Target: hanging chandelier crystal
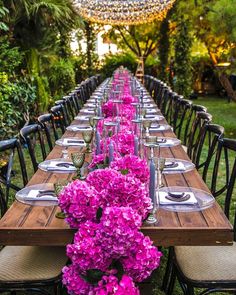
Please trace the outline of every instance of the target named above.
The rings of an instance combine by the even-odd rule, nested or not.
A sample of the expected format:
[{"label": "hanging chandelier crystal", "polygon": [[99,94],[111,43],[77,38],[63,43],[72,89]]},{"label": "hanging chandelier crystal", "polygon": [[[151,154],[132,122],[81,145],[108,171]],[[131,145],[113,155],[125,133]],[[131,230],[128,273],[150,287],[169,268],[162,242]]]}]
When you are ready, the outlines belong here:
[{"label": "hanging chandelier crystal", "polygon": [[146,23],[151,22],[156,19],[161,20],[165,17],[167,12],[171,7],[175,0],[74,0],[75,6],[81,16],[90,21],[98,23],[114,25],[134,25]]}]

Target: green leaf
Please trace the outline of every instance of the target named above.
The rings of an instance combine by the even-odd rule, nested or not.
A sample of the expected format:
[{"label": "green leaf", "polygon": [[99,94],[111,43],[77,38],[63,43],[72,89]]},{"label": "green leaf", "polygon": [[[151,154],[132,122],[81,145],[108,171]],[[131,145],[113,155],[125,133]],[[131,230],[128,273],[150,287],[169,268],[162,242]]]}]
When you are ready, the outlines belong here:
[{"label": "green leaf", "polygon": [[99,222],[102,216],[103,210],[101,207],[100,207],[99,207],[96,213],[96,218]]},{"label": "green leaf", "polygon": [[129,170],[127,169],[124,169],[120,170],[120,173],[123,175],[127,175],[129,172]]},{"label": "green leaf", "polygon": [[89,283],[93,285],[95,285],[103,278],[101,277],[105,275],[105,273],[97,269],[90,269],[86,271],[86,275],[81,275],[82,278]]}]

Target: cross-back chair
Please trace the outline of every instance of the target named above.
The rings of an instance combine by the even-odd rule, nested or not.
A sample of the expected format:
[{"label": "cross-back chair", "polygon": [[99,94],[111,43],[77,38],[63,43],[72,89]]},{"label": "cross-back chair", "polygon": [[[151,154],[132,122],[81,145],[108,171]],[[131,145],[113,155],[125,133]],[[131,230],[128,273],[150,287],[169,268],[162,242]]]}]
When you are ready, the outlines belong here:
[{"label": "cross-back chair", "polygon": [[[61,271],[67,262],[66,251],[65,247],[56,247],[48,246],[50,247],[26,246],[4,246],[0,251],[0,293],[9,292],[14,295],[19,291],[24,294],[33,294],[52,295],[49,288],[53,289],[53,294],[58,295],[62,294]],[[1,218],[7,210],[6,199],[0,187],[0,206]]]},{"label": "cross-back chair", "polygon": [[22,139],[25,143],[27,146],[32,164],[34,171],[35,172],[36,172],[38,168],[38,164],[40,163],[39,156],[36,152],[35,148],[35,144],[39,144],[42,160],[46,159],[47,156],[46,151],[44,139],[40,125],[36,124],[32,124],[24,127],[20,130],[20,134]]},{"label": "cross-back chair", "polygon": [[[236,294],[236,215],[235,194],[234,194],[236,174],[236,139],[222,139],[218,140],[218,145],[216,161],[219,164],[223,156],[227,168],[226,187],[224,201],[224,212],[227,217],[232,220],[234,233],[234,242],[232,246],[175,246],[172,255],[173,263],[171,272],[171,276],[166,289],[168,295],[172,294],[175,280],[176,276],[177,277],[185,295],[195,295],[195,288],[203,288],[204,290],[197,294],[203,295],[218,292],[230,292]],[[229,153],[234,153],[230,162],[229,160]],[[215,174],[216,180],[219,180],[219,174]]]},{"label": "cross-back chair", "polygon": [[[19,190],[27,184],[28,180],[28,178],[25,163],[23,154],[19,140],[15,138],[14,138],[6,140],[0,141],[0,153],[2,160],[4,157],[6,161],[5,165],[2,166],[0,170],[0,184],[2,184],[5,188],[5,195],[4,193],[6,204],[8,204],[10,189],[14,189],[12,190],[17,191]],[[14,173],[18,173],[18,170],[17,172],[13,171],[14,163],[17,159],[18,161],[18,167],[20,167],[20,170],[22,182],[22,187],[17,184],[13,183],[12,179],[14,175]],[[17,158],[14,157],[17,156]]]}]

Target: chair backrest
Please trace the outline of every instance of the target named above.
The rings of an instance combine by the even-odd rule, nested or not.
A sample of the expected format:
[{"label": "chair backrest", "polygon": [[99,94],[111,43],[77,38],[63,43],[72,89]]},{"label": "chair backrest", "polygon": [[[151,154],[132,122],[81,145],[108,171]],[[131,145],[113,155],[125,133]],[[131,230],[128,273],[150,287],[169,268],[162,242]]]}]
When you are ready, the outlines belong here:
[{"label": "chair backrest", "polygon": [[[55,124],[54,119],[52,114],[48,113],[46,114],[44,114],[38,117],[38,121],[42,129],[45,133],[47,140],[48,145],[51,151],[53,148],[53,142],[54,142],[59,138],[58,135]],[[53,133],[54,139],[53,141],[51,136]]]},{"label": "chair backrest", "polygon": [[[200,132],[200,135],[199,142],[196,146],[193,153],[193,157],[192,160],[198,170],[207,166],[210,162],[217,149],[219,138],[220,140],[223,136],[224,132],[224,127],[221,126],[216,124],[204,124]],[[206,180],[203,175],[204,182]]]},{"label": "chair backrest", "polygon": [[35,149],[36,144],[39,143],[40,148],[43,161],[45,158],[46,160],[46,151],[45,147],[44,140],[41,127],[37,124],[34,124],[23,127],[20,131],[20,134],[23,140],[27,145],[31,160],[35,173],[38,169],[38,165],[40,161],[37,161],[37,157]]},{"label": "chair backrest", "polygon": [[192,104],[188,117],[186,119],[184,133],[183,144],[187,146],[188,146],[188,142],[190,137],[190,135],[192,128],[193,123],[196,117],[196,113],[199,112],[207,112],[207,108],[203,106],[199,105]]},{"label": "chair backrest", "polygon": [[200,140],[202,130],[203,126],[212,121],[212,115],[208,113],[204,112],[196,112],[196,115],[193,121],[192,128],[190,132],[189,140],[187,148],[187,153],[190,158],[190,159],[194,159],[195,156],[193,155],[196,153]]},{"label": "chair backrest", "polygon": [[61,107],[61,118],[63,119],[65,126],[71,125],[70,124],[72,120],[71,116],[70,118],[69,108],[68,110],[68,105],[64,99],[59,100],[55,101],[55,105],[57,106],[60,105]]},{"label": "chair backrest", "polygon": [[2,216],[6,213],[7,209],[6,197],[5,197],[3,192],[0,186],[0,217],[4,217]]},{"label": "chair backrest", "polygon": [[73,91],[68,95],[71,97],[71,102],[75,111],[76,115],[78,114],[81,108],[81,106],[78,98],[77,91],[75,90]]},{"label": "chair backrest", "polygon": [[176,113],[175,123],[174,121],[175,127],[175,133],[179,139],[183,140],[184,136],[184,130],[185,124],[189,115],[190,115],[191,105],[192,107],[192,101],[181,98],[179,102],[179,109],[177,115]]},{"label": "chair backrest", "polygon": [[63,98],[64,104],[67,110],[67,112],[69,119],[70,124],[74,119],[74,118],[76,115],[76,111],[74,107],[74,102],[73,104],[72,97],[70,96],[64,96]]},{"label": "chair backrest", "polygon": [[214,197],[217,197],[225,193],[225,213],[228,218],[229,216],[229,211],[231,199],[235,183],[236,171],[236,158],[235,154],[236,150],[236,140],[234,139],[220,138],[218,141],[217,151],[211,158],[204,167],[203,175],[203,179],[207,182]]},{"label": "chair backrest", "polygon": [[[27,184],[28,180],[24,157],[23,154],[19,140],[15,138],[12,138],[12,139],[0,141],[0,150],[1,158],[6,157],[6,165],[3,166],[0,170],[0,182],[4,185],[6,189],[5,193],[6,203],[8,203],[10,189],[17,191]],[[22,187],[19,186],[19,181],[17,181],[17,184],[13,184],[12,181],[12,177],[14,176],[13,172],[14,160],[17,165],[15,166],[20,167],[21,173],[22,183]],[[16,160],[14,156],[17,154],[18,158]]]},{"label": "chair backrest", "polygon": [[56,127],[59,126],[62,132],[63,133],[64,133],[68,124],[66,120],[65,115],[63,108],[63,107],[60,103],[59,105],[53,106],[50,110],[51,114],[52,113],[54,121],[56,125]]}]

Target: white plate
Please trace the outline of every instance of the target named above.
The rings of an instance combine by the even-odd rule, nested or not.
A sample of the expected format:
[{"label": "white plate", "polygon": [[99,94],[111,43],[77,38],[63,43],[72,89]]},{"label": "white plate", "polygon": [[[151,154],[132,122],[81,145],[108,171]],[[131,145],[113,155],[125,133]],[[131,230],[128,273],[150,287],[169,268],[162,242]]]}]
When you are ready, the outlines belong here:
[{"label": "white plate", "polygon": [[166,158],[166,164],[174,162],[175,163],[179,165],[176,167],[170,168],[172,167],[167,168],[169,167],[164,168],[163,173],[164,174],[168,174],[185,173],[191,171],[195,168],[195,165],[190,161],[180,159],[170,158]]},{"label": "white plate", "polygon": [[54,191],[54,184],[52,183],[41,183],[43,184],[39,184],[28,186],[24,188],[16,193],[16,199],[20,202],[24,203],[25,204],[39,206],[54,206],[58,204],[58,199],[55,197],[49,196],[47,201],[46,199],[45,201],[46,195],[46,193],[44,198],[43,199],[35,197],[36,198],[31,197],[35,194],[31,192],[37,191],[41,191],[50,190]]},{"label": "white plate", "polygon": [[186,204],[179,202],[177,205],[176,202],[165,204],[160,204],[160,208],[170,211],[181,212],[188,212],[201,211],[211,207],[214,203],[215,202],[215,198],[209,193],[205,191],[198,189],[190,187],[182,187],[174,186],[172,187],[164,187],[159,189],[160,194],[161,193],[166,192],[168,195],[168,192],[180,192],[189,193],[193,194],[197,202],[195,202],[192,204]]},{"label": "white plate", "polygon": [[85,116],[81,115],[83,116],[80,115],[78,116],[77,116],[73,119],[83,121],[89,121],[90,116]]},{"label": "white plate", "polygon": [[73,125],[71,125],[67,127],[66,130],[75,132],[79,132],[91,130],[93,129],[89,126]]},{"label": "white plate", "polygon": [[149,132],[160,132],[165,131],[171,129],[171,126],[166,124],[164,124],[156,126],[153,124],[151,124],[155,126],[149,128]]},{"label": "white plate", "polygon": [[55,143],[58,145],[67,147],[72,146],[86,146],[86,145],[83,139],[79,139],[75,137],[73,138],[62,138],[56,141]]},{"label": "white plate", "polygon": [[[76,170],[76,168],[74,167],[72,162],[68,160],[60,158],[60,159],[45,160],[39,164],[38,168],[46,172],[55,173],[74,173]],[[67,163],[70,165],[68,168],[64,167],[60,167],[56,165],[60,164],[59,165],[62,163]]]}]

